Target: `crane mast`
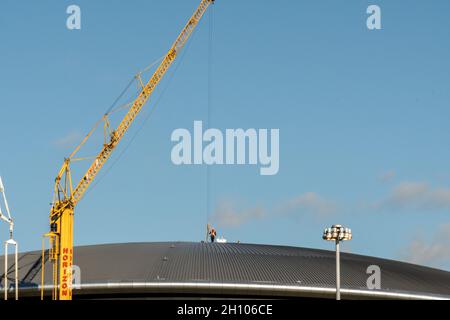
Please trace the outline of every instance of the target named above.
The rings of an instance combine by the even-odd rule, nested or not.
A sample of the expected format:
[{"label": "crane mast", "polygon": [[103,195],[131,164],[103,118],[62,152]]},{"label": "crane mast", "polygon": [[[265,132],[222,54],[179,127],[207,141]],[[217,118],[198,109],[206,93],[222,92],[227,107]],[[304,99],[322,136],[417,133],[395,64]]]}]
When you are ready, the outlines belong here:
[{"label": "crane mast", "polygon": [[[49,257],[52,263],[53,283],[52,299],[67,300],[72,300],[72,274],[73,252],[73,225],[74,209],[85,193],[88,188],[110,156],[152,94],[157,85],[162,79],[191,35],[207,9],[216,0],[202,0],[200,4],[181,32],[176,40],[146,85],[144,86],[140,77],[138,77],[143,88],[116,129],[111,132],[107,141],[75,188],[73,188],[71,171],[70,167],[73,157],[90,136],[90,133],[68,158],[64,162],[55,180],[54,197],[50,214],[50,232],[44,235],[50,242]],[[41,297],[43,297],[44,284],[42,271]],[[42,259],[43,266],[46,259]]]}]

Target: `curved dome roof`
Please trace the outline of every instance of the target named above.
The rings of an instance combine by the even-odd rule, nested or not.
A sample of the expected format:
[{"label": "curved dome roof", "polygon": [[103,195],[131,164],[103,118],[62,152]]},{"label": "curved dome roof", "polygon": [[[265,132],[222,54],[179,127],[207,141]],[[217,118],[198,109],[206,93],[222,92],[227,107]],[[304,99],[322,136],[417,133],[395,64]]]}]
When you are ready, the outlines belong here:
[{"label": "curved dome roof", "polygon": [[[231,243],[222,244],[175,242],[145,243],[113,244],[76,247],[74,251],[74,264],[80,267],[81,288],[74,290],[74,297],[85,295],[95,296],[102,295],[186,295],[254,296],[315,297],[333,298],[335,290],[335,253],[331,251],[284,246]],[[450,272],[389,260],[352,254],[341,253],[341,285],[343,298],[450,298]],[[41,281],[41,252],[22,253],[19,257],[21,296],[39,296],[38,287]],[[369,276],[366,272],[369,265],[378,265],[381,270],[381,290],[368,290],[366,283]],[[47,261],[45,267],[45,281],[48,290],[51,279],[51,264]],[[3,256],[0,261],[3,266]]]}]

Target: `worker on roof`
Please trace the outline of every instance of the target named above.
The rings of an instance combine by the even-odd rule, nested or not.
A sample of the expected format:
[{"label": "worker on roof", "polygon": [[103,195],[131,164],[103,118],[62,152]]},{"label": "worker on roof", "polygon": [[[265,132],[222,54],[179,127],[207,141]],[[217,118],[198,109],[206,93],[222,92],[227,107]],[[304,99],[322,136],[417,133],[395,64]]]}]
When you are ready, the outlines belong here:
[{"label": "worker on roof", "polygon": [[212,228],[209,233],[210,234],[211,242],[214,243],[216,235],[216,231],[215,228]]}]

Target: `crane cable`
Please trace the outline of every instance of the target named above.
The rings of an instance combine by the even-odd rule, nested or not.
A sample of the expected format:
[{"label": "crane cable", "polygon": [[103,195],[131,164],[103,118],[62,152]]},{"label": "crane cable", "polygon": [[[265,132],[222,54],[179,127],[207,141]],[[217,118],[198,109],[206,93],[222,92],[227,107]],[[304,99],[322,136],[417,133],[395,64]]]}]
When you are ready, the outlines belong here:
[{"label": "crane cable", "polygon": [[108,115],[112,112],[114,108],[117,104],[123,97],[128,91],[131,86],[135,80],[135,77],[133,77],[129,82],[125,88],[122,92],[116,99],[112,104],[107,110],[104,114],[104,115]]},{"label": "crane cable", "polygon": [[[212,5],[210,9],[209,16],[209,28],[208,51],[208,90],[207,97],[208,101],[207,110],[207,128],[210,128],[212,124],[211,122],[213,105],[213,98],[212,100],[213,92],[213,57],[214,23],[214,5]],[[208,164],[206,167],[206,225],[208,225],[210,221],[211,209],[211,169]],[[206,237],[208,237],[208,233]]]},{"label": "crane cable", "polygon": [[[95,189],[95,188],[108,174],[112,168],[116,165],[126,152],[131,146],[136,138],[148,121],[150,117],[156,109],[170,85],[171,85],[179,67],[182,63],[194,39],[198,29],[195,29],[192,34],[191,38],[188,42],[186,46],[185,50],[183,50],[177,64],[175,66],[172,73],[168,76],[168,80],[165,86],[155,101],[153,106],[144,120],[125,147],[113,161],[109,167],[105,169],[104,174],[97,179],[92,185],[90,189],[86,191],[85,197],[86,196]],[[143,70],[148,71],[148,69],[150,66]]]},{"label": "crane cable", "polygon": [[140,89],[125,103],[117,107],[116,106],[119,102],[129,90],[133,83],[143,74],[151,69],[155,65],[163,59],[162,56],[151,64],[136,74],[129,82],[120,94],[106,111],[102,117],[102,118],[97,121],[92,128],[88,133],[78,145],[72,153],[69,158],[73,161],[77,161],[90,159],[96,157],[89,157],[77,158],[73,159],[73,158],[96,130],[102,121],[106,121],[108,116],[120,110],[125,109],[131,107],[134,101],[141,91]]},{"label": "crane cable", "polygon": [[[161,62],[164,57],[165,56],[162,56],[140,71],[133,77],[125,88],[122,92],[105,113],[105,115],[108,115],[114,112],[115,110],[120,109],[130,104],[130,102],[128,102],[116,108],[115,107],[117,104],[123,97],[128,91],[131,86],[136,80],[138,77],[150,70],[157,64]],[[140,93],[143,90],[139,90],[136,95]],[[135,97],[131,97],[132,101],[136,98]]]}]

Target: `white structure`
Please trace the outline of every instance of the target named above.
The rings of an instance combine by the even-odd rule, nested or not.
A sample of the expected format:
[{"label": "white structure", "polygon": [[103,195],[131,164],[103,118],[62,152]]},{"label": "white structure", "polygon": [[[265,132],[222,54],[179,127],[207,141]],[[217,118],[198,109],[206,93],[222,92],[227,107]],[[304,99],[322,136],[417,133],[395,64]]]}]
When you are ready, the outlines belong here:
[{"label": "white structure", "polygon": [[221,237],[220,237],[216,239],[216,242],[219,243],[227,243],[227,240],[225,238]]},{"label": "white structure", "polygon": [[352,240],[352,234],[351,229],[342,227],[341,225],[334,225],[330,228],[325,229],[323,235],[323,239],[329,241],[335,241],[336,245],[336,300],[340,300],[340,259],[339,242],[342,241]]},{"label": "white structure", "polygon": [[15,271],[14,275],[15,279],[15,299],[18,300],[18,243],[13,239],[13,235],[14,223],[10,213],[8,203],[6,198],[4,186],[0,176],[0,192],[2,195],[4,207],[6,211],[6,216],[2,213],[1,204],[0,207],[0,219],[4,221],[9,224],[9,239],[5,243],[5,262],[4,269],[5,267],[4,280],[4,297],[6,301],[8,298],[8,246],[15,246]]}]

